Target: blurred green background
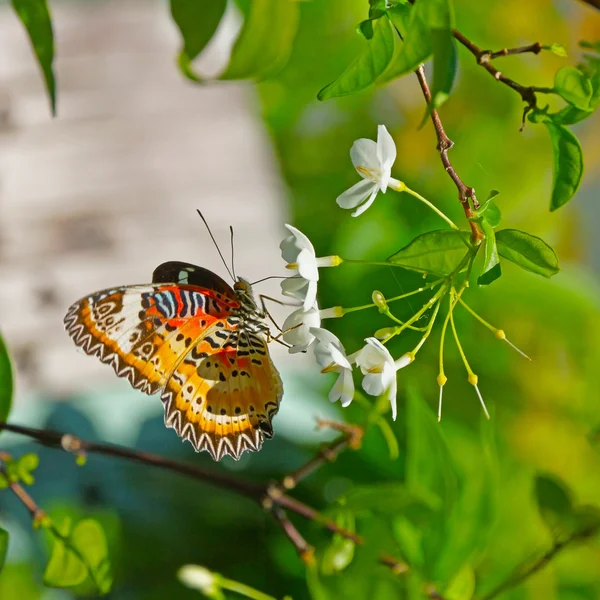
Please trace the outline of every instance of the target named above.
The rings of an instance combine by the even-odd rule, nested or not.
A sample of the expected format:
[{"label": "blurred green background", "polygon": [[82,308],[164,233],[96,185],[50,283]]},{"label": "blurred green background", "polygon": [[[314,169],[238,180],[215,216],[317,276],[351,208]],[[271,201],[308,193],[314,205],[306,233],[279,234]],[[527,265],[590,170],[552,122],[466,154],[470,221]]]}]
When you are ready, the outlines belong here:
[{"label": "blurred green background", "polygon": [[[359,452],[347,452],[303,482],[294,493],[308,504],[337,513],[341,496],[352,506],[362,488],[369,498],[357,510],[357,530],[368,540],[342,572],[307,576],[305,568],[272,519],[247,500],[167,473],[94,456],[81,469],[71,457],[12,439],[10,452],[39,451],[41,460],[32,494],[52,515],[66,511],[97,517],[107,528],[115,579],[111,599],[198,598],[175,579],[182,564],[197,563],[277,597],[314,598],[424,598],[418,577],[393,575],[375,559],[379,550],[403,557],[407,547],[419,547],[422,576],[442,589],[466,561],[475,569],[478,598],[506,578],[516,565],[545,553],[552,541],[534,503],[533,488],[536,473],[553,473],[569,485],[578,503],[600,505],[600,457],[594,433],[599,424],[600,244],[597,237],[600,148],[597,116],[573,128],[585,149],[586,174],[577,198],[556,213],[548,213],[552,157],[546,130],[529,124],[519,133],[522,105],[519,96],[492,80],[461,47],[457,85],[441,114],[448,135],[455,143],[450,156],[461,178],[483,197],[496,188],[505,226],[523,229],[548,240],[560,257],[562,272],[549,281],[507,266],[502,278],[486,289],[469,288],[464,299],[534,359],[530,364],[461,310],[457,312],[457,327],[493,419],[486,423],[453,342],[447,342],[444,416],[440,425],[434,424],[439,326],[413,366],[399,373],[399,417],[391,425],[400,445],[400,457],[392,461],[380,430],[371,427]],[[396,141],[398,155],[393,174],[442,208],[458,224],[464,219],[452,182],[442,170],[431,125],[418,129],[425,107],[414,76],[347,98],[318,103],[315,93],[344,69],[362,43],[354,27],[367,13],[364,0],[314,0],[299,3],[300,26],[292,54],[284,69],[274,78],[245,90],[254,97],[256,124],[269,136],[277,161],[272,168],[283,184],[279,202],[288,204],[291,221],[312,239],[318,254],[382,260],[422,232],[443,227],[435,215],[407,195],[389,193],[357,220],[337,206],[334,198],[358,180],[347,153],[357,137],[375,138],[377,124],[384,123]],[[564,44],[572,64],[579,57],[578,40],[600,38],[600,14],[581,2],[544,0],[479,2],[456,1],[457,28],[482,47],[496,49],[535,42]],[[0,583],[0,599],[70,599],[67,591],[45,590],[39,586],[46,556],[41,537],[31,532],[29,516],[11,497],[0,494],[0,518],[13,537]],[[600,598],[600,544],[595,539],[559,554],[547,567],[501,598],[578,600]],[[420,275],[387,268],[347,265],[321,273],[320,306],[368,304],[373,288],[391,297],[419,286]],[[248,457],[238,475],[259,481],[276,479],[300,465],[317,447],[314,436],[302,443],[278,434],[259,454]],[[232,465],[215,465],[164,430],[161,416],[133,410],[128,418],[140,426],[133,446],[219,469],[232,469]],[[42,390],[46,426],[96,440],[102,430],[80,406],[90,400],[75,398],[50,408]],[[519,82],[546,87],[565,59],[544,53],[503,59],[499,68]],[[350,353],[387,320],[366,310],[328,323]],[[290,368],[294,400],[307,390],[323,404],[331,381]],[[312,524],[292,518],[323,559],[332,537]],[[423,506],[395,504],[394,497],[404,485],[430,499]],[[349,422],[363,422],[365,411],[355,403],[341,415]],[[394,341],[390,348],[395,357],[413,347],[408,335]],[[410,315],[420,302],[410,299],[397,314]],[[242,206],[241,215],[252,221],[252,206]],[[18,422],[27,423],[27,410],[21,410]]]}]

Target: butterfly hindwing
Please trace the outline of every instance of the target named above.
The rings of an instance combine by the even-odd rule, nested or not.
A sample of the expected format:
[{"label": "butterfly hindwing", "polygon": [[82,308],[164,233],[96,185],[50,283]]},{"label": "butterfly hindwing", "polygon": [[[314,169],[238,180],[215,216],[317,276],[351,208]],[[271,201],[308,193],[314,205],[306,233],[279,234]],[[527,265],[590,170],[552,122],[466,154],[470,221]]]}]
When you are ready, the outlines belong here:
[{"label": "butterfly hindwing", "polygon": [[207,450],[216,461],[228,454],[237,460],[244,451],[256,451],[261,448],[265,437],[272,438],[273,432],[271,421],[279,407],[282,394],[282,385],[279,375],[270,358],[264,340],[254,333],[231,330],[227,326],[219,330],[215,328],[209,335],[215,341],[217,333],[228,334],[228,339],[223,336],[224,348],[206,356],[206,340],[202,341],[198,348],[194,348],[173,373],[167,384],[162,396],[165,407],[165,423],[174,428],[180,436],[190,441],[197,450]]}]

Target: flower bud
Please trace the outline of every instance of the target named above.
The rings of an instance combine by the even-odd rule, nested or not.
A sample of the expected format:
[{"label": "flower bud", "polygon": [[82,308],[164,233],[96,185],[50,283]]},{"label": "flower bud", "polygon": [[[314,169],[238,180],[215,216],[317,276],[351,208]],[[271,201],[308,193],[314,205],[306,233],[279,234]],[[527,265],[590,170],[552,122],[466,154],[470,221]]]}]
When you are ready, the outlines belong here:
[{"label": "flower bud", "polygon": [[389,309],[385,298],[383,294],[378,290],[374,290],[372,294],[372,300],[373,302],[379,310],[380,313],[386,313]]}]

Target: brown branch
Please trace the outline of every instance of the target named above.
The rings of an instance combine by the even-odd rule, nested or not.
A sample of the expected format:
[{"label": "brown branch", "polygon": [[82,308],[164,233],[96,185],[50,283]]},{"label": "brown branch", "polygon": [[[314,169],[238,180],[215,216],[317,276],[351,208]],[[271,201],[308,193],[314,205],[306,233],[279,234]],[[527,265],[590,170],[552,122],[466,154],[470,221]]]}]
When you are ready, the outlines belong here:
[{"label": "brown branch", "polygon": [[307,564],[314,564],[315,560],[314,555],[314,548],[310,545],[287,517],[286,512],[277,507],[273,511],[273,515],[292,544],[295,548],[301,560]]},{"label": "brown branch", "polygon": [[392,556],[387,554],[381,554],[379,560],[380,563],[390,568],[393,574],[398,575],[402,575],[408,573],[410,569],[409,565],[404,562],[399,560]]},{"label": "brown branch", "polygon": [[364,543],[361,537],[340,527],[333,521],[326,517],[310,506],[285,494],[278,486],[256,484],[189,464],[172,460],[156,454],[128,449],[119,446],[89,442],[73,435],[5,423],[0,423],[0,428],[30,437],[47,446],[79,455],[87,453],[116,457],[174,472],[196,480],[211,484],[252,499],[264,508],[272,512],[278,507],[295,513],[309,520],[317,522],[327,529],[359,544]]},{"label": "brown branch", "polygon": [[511,55],[521,54],[528,53],[539,54],[543,48],[539,41],[529,45],[511,48],[505,48],[499,51],[493,52],[489,52],[490,59],[493,59]]},{"label": "brown branch", "polygon": [[330,444],[324,445],[318,453],[304,465],[283,478],[282,485],[284,489],[291,490],[295,488],[297,484],[321,466],[326,462],[333,462],[341,452],[347,448],[356,449],[360,448],[364,431],[361,427],[357,426],[344,424],[330,421],[318,420],[317,425],[319,428],[324,427],[329,427],[342,431],[344,435]]},{"label": "brown branch", "polygon": [[[470,202],[471,200],[476,210],[479,206],[474,189],[465,184],[456,172],[448,156],[448,152],[454,144],[451,139],[447,136],[436,108],[431,110],[431,119],[435,129],[438,142],[437,147],[443,164],[446,171],[453,181],[458,191],[458,197],[466,217],[469,221],[471,229],[471,238],[474,245],[478,245],[482,241],[484,236],[478,224],[470,220],[474,215]],[[431,104],[432,98],[425,74],[423,64],[415,71],[424,96],[428,104]]]},{"label": "brown branch", "polygon": [[456,29],[454,29],[453,34],[454,38],[470,51],[476,59],[477,63],[481,66],[496,80],[512,89],[518,93],[526,104],[522,119],[521,132],[524,128],[526,115],[531,111],[537,108],[537,99],[536,92],[547,93],[553,92],[550,88],[541,88],[533,86],[524,86],[506,76],[491,63],[492,60],[500,57],[517,54],[530,53],[538,54],[542,50],[542,46],[537,42],[531,45],[518,47],[510,49],[505,49],[495,52],[482,49]]}]

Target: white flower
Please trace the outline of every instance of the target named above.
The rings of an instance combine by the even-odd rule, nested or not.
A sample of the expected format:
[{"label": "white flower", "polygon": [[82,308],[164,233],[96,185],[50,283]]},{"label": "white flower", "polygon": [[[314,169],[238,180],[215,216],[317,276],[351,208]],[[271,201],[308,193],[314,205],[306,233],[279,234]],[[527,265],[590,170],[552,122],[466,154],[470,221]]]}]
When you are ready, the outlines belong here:
[{"label": "white flower", "polygon": [[285,239],[280,244],[283,259],[288,263],[287,268],[297,270],[298,276],[286,279],[281,283],[282,294],[299,300],[303,301],[304,309],[308,310],[316,302],[317,284],[319,278],[318,267],[325,267],[338,266],[343,260],[337,256],[332,256],[317,258],[314,248],[307,236],[293,226],[286,224],[286,228],[293,234]]},{"label": "white flower", "polygon": [[339,317],[343,316],[343,311],[342,307],[335,307],[319,310],[316,302],[307,310],[301,307],[291,313],[285,320],[282,327],[283,333],[283,340],[292,346],[289,350],[290,354],[305,351],[316,338],[310,329],[320,327],[322,319]]},{"label": "white flower", "polygon": [[303,306],[292,312],[285,320],[281,329],[284,331],[283,340],[292,346],[289,350],[290,353],[297,353],[306,350],[310,344],[315,340],[314,336],[311,332],[311,328],[320,328],[321,320],[320,312],[316,303],[306,311]]},{"label": "white flower", "polygon": [[415,359],[410,351],[395,361],[384,345],[374,337],[365,339],[367,343],[357,355],[356,363],[361,369],[364,376],[362,386],[366,393],[377,397],[387,392],[392,409],[392,418],[396,420],[397,408],[396,400],[397,390],[396,372],[407,366]]},{"label": "white flower", "polygon": [[186,586],[200,591],[207,596],[211,597],[215,597],[220,591],[215,575],[209,570],[201,566],[193,565],[185,565],[179,569],[177,574],[180,581]]},{"label": "white flower", "polygon": [[314,351],[317,362],[322,368],[323,373],[333,372],[338,373],[338,377],[329,394],[329,400],[333,402],[340,400],[343,407],[347,407],[352,402],[354,395],[354,384],[352,376],[352,372],[351,357],[346,356],[345,350],[339,339],[333,334],[327,330],[313,326],[310,331],[316,340],[314,347]]},{"label": "white flower", "polygon": [[394,141],[384,125],[378,125],[377,144],[373,140],[362,138],[355,141],[350,151],[351,160],[355,168],[363,180],[353,186],[339,196],[336,201],[340,207],[347,209],[358,208],[351,216],[357,217],[370,207],[379,191],[385,193],[389,185],[396,189],[402,185],[398,180],[391,178],[391,168],[395,161],[397,152]]}]

